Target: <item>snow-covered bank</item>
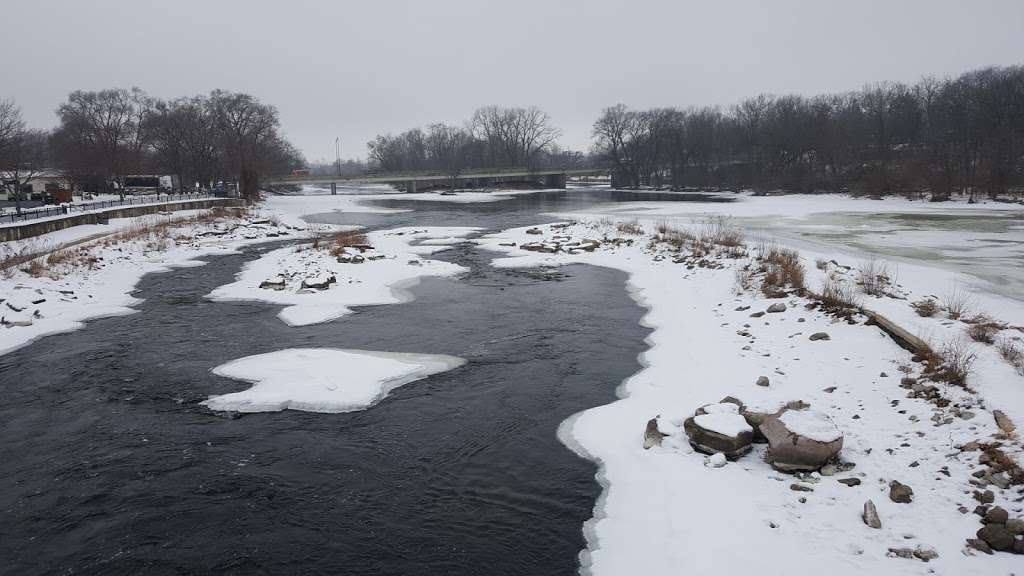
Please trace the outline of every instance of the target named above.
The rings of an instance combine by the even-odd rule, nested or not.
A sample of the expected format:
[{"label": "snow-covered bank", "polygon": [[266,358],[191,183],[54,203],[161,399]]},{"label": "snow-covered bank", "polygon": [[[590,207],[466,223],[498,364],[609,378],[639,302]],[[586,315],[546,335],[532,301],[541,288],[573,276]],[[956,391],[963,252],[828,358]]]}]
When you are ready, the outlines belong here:
[{"label": "snow-covered bank", "polygon": [[3,254],[55,250],[32,261],[5,269],[0,279],[0,355],[46,335],[79,329],[84,321],[95,318],[132,313],[139,300],[131,295],[138,281],[148,273],[165,271],[174,267],[202,265],[194,259],[205,256],[231,253],[243,245],[280,239],[301,233],[292,228],[255,215],[199,219],[211,212],[202,210],[115,220],[98,232],[92,226],[70,228],[36,238],[2,244]]},{"label": "snow-covered bank", "polygon": [[[654,329],[641,371],[621,384],[619,401],[584,411],[566,422],[560,433],[568,445],[598,462],[604,492],[586,529],[589,546],[581,559],[593,574],[664,573],[727,574],[755,571],[770,574],[837,574],[1012,573],[1019,567],[1019,557],[1003,554],[986,556],[964,548],[980,526],[973,491],[981,487],[977,452],[961,451],[958,446],[1000,434],[990,410],[999,407],[955,386],[934,384],[948,404],[944,407],[909,396],[900,379],[919,375],[921,367],[877,327],[849,324],[819,310],[805,308],[806,300],[795,295],[770,300],[749,291],[735,294],[735,270],[743,260],[707,255],[700,258],[681,257],[664,244],[651,244],[651,227],[639,236],[618,230],[612,222],[508,230],[479,240],[482,247],[508,254],[496,266],[559,266],[577,261],[627,271],[630,291],[649,311],[643,322]],[[793,477],[776,471],[763,461],[763,447],[721,468],[710,467],[689,446],[679,426],[702,405],[720,400],[730,395],[750,406],[773,407],[798,399],[827,414],[845,436],[841,457],[856,466],[842,475]],[[1017,486],[1004,489],[985,483],[997,503],[1019,518],[1023,512]],[[668,434],[662,447],[643,450],[644,423],[658,415],[661,432]],[[889,482],[895,480],[914,488],[914,499],[909,505],[889,500]],[[876,504],[882,529],[868,527],[861,518],[866,500]],[[924,557],[932,547],[940,556],[927,562],[897,557],[905,549],[916,549]],[[600,240],[602,245],[592,253],[571,245],[583,239]],[[786,303],[784,312],[765,313],[770,303]],[[831,338],[811,341],[809,335],[824,331]]]},{"label": "snow-covered bank", "polygon": [[337,413],[365,409],[379,401],[395,388],[462,365],[466,361],[452,356],[328,349],[287,349],[269,353],[246,357],[216,367],[213,373],[230,378],[252,383],[252,387],[243,391],[211,397],[202,404],[213,410],[243,412],[264,412],[290,409],[314,412]]},{"label": "snow-covered bank", "polygon": [[474,228],[406,228],[372,232],[366,235],[367,244],[356,249],[348,248],[339,256],[329,250],[304,246],[281,248],[247,264],[238,275],[236,282],[216,288],[208,297],[217,301],[259,301],[286,306],[278,315],[288,325],[298,326],[325,322],[349,314],[353,306],[381,305],[405,301],[408,297],[401,289],[425,276],[450,276],[465,271],[462,267],[448,262],[426,259],[421,257],[449,248],[478,230]]}]

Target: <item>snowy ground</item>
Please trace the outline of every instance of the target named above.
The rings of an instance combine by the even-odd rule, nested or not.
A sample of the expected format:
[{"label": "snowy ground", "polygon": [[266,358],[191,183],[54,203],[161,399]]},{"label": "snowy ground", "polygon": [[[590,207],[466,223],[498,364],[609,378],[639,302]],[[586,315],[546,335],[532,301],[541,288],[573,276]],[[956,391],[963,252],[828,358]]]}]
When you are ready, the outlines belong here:
[{"label": "snowy ground", "polygon": [[[646,367],[621,385],[619,401],[585,411],[564,423],[560,436],[569,446],[600,464],[599,480],[606,489],[586,530],[590,546],[582,561],[595,574],[658,573],[732,574],[756,569],[768,574],[885,573],[1008,574],[1020,569],[1019,557],[1003,554],[988,556],[966,553],[964,543],[981,525],[972,511],[977,452],[961,452],[957,447],[972,440],[989,440],[998,430],[989,409],[1013,402],[1019,408],[1024,381],[986,353],[970,382],[980,390],[977,395],[943,385],[941,393],[952,401],[946,410],[908,395],[900,385],[902,370],[920,371],[907,353],[875,327],[845,324],[819,311],[806,310],[803,298],[787,297],[787,312],[750,317],[775,302],[749,291],[736,295],[734,270],[741,260],[714,260],[723,270],[677,263],[665,245],[649,248],[651,227],[640,236],[626,236],[609,221],[558,228],[514,229],[480,239],[482,247],[508,254],[494,262],[499,266],[555,266],[578,262],[617,268],[630,273],[629,287],[636,299],[650,309],[643,322],[655,329],[642,362]],[[691,451],[678,425],[697,408],[730,395],[754,406],[772,406],[798,399],[831,416],[845,436],[842,458],[857,465],[846,474],[800,479],[773,471],[762,459],[764,447],[722,468],[705,467],[705,458]],[[557,236],[578,240],[624,237],[630,244],[603,243],[596,251],[552,254],[524,250],[520,245],[538,242],[551,245]],[[643,450],[642,435],[647,420],[657,415],[668,437],[663,447]],[[932,562],[890,557],[889,548],[921,548],[940,553]],[[1023,512],[1018,491],[992,487],[999,503],[1017,517]],[[911,486],[916,496],[911,504],[896,504],[887,497],[891,479]],[[867,498],[877,504],[883,527],[879,531],[866,526],[860,516]],[[849,487],[835,480],[850,477],[860,479],[860,486]],[[831,340],[809,341],[809,334],[826,331]],[[756,386],[758,376],[768,376],[771,386]],[[993,383],[1008,377],[1004,391]],[[810,492],[793,490],[792,485],[810,488]]]},{"label": "snowy ground", "polygon": [[253,383],[252,387],[243,391],[213,397],[202,403],[213,410],[241,412],[263,412],[289,409],[325,413],[347,412],[364,409],[379,401],[391,390],[400,386],[462,365],[466,361],[452,356],[351,350],[319,349],[289,349],[242,358],[219,366],[213,370],[218,375]]},{"label": "snowy ground", "polygon": [[334,257],[327,249],[313,249],[305,245],[275,250],[247,264],[238,275],[236,282],[215,289],[208,297],[217,301],[262,301],[286,306],[278,315],[288,325],[298,326],[326,322],[351,313],[350,307],[404,302],[408,297],[404,290],[419,278],[426,276],[450,276],[465,271],[462,267],[447,262],[422,258],[427,255],[447,249],[478,229],[425,227],[396,229],[372,232],[367,235],[367,248],[346,248],[343,258]]},{"label": "snowy ground", "polygon": [[[243,245],[293,237],[304,232],[259,215],[209,222],[197,222],[192,219],[210,212],[203,209],[113,220],[106,226],[80,226],[25,240],[0,244],[0,257],[25,252],[46,254],[31,262],[4,270],[0,276],[0,355],[46,335],[77,329],[87,319],[132,313],[138,300],[131,295],[138,280],[147,273],[163,271],[173,267],[202,265],[196,258],[208,255],[231,253]],[[155,226],[163,228],[153,233],[141,233]],[[39,266],[33,273],[29,272],[33,264]],[[138,237],[125,238],[138,232]]]}]

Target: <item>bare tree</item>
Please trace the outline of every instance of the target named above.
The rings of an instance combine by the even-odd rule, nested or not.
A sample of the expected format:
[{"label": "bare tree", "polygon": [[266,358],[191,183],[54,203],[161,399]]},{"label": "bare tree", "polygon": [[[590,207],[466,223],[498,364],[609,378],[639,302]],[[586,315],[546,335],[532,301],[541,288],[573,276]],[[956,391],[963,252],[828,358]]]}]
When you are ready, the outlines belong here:
[{"label": "bare tree", "polygon": [[544,112],[535,107],[525,108],[508,108],[496,106],[488,106],[477,110],[469,123],[474,136],[486,142],[491,159],[496,165],[511,166],[529,166],[539,154],[555,142],[560,135],[560,131],[551,124],[550,117]]},{"label": "bare tree", "polygon": [[7,143],[0,152],[0,183],[14,194],[16,210],[19,215],[22,211],[21,204],[23,191],[30,183],[41,175],[47,166],[48,160],[48,134],[43,131],[20,128],[7,138]]}]

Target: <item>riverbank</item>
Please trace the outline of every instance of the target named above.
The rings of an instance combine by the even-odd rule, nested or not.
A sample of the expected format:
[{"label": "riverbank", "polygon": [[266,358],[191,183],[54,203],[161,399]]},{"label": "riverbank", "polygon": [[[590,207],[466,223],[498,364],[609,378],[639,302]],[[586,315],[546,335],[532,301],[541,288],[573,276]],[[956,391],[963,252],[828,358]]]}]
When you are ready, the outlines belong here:
[{"label": "riverbank", "polygon": [[[915,574],[933,568],[950,573],[1011,573],[1019,559],[1006,553],[986,556],[964,545],[981,526],[972,493],[980,488],[993,490],[995,503],[1021,517],[1019,485],[1000,488],[974,475],[985,470],[970,442],[999,442],[1019,460],[1020,445],[997,427],[993,411],[1010,409],[1019,396],[991,386],[1013,370],[986,353],[967,380],[974,392],[953,384],[933,383],[944,407],[900,385],[904,377],[925,381],[924,367],[886,335],[857,317],[854,325],[824,312],[790,289],[782,298],[768,299],[754,289],[737,289],[737,270],[750,263],[751,249],[710,250],[701,256],[677,251],[652,227],[609,219],[568,225],[519,228],[485,237],[480,246],[507,254],[493,263],[501,267],[546,266],[585,263],[627,271],[634,297],[650,310],[643,322],[654,329],[641,362],[647,367],[621,384],[619,401],[582,412],[563,426],[563,441],[601,466],[598,478],[605,490],[586,529],[589,545],[581,561],[594,574],[689,571],[726,574],[757,568],[771,574],[816,574],[824,568],[839,574],[861,574],[867,571]],[[855,486],[836,482],[837,477],[814,475],[799,479],[775,471],[763,461],[764,447],[723,468],[705,467],[705,457],[694,453],[677,425],[701,406],[726,396],[736,397],[749,406],[771,406],[799,400],[830,416],[844,435],[842,459],[855,465],[849,476],[858,480]],[[643,449],[644,423],[660,415],[669,436],[662,448]],[[891,480],[912,486],[915,496],[911,504],[893,503],[887,496]],[[860,517],[868,499],[877,505],[883,528],[869,528]],[[930,563],[899,557],[903,549],[937,551]],[[597,239],[602,245],[590,253],[574,242]],[[1012,376],[1010,392],[1024,389],[1024,377]],[[764,314],[770,304],[784,303],[785,312]],[[830,335],[828,339],[808,339],[819,332]],[[817,270],[815,261],[805,262],[806,269]],[[757,385],[762,375],[770,385]]]}]

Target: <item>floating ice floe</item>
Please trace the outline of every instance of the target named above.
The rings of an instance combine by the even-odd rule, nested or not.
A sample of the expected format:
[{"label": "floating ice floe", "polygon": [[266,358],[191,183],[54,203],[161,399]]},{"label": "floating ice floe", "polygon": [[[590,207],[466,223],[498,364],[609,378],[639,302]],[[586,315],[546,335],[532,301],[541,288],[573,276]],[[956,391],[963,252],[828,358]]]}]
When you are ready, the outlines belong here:
[{"label": "floating ice floe", "polygon": [[365,409],[382,399],[390,390],[414,381],[461,366],[466,361],[454,356],[315,348],[303,349],[289,349],[241,358],[216,367],[213,372],[221,376],[253,383],[252,387],[246,390],[212,397],[201,403],[213,410],[241,412],[270,412],[288,409],[326,413],[339,413]]}]

